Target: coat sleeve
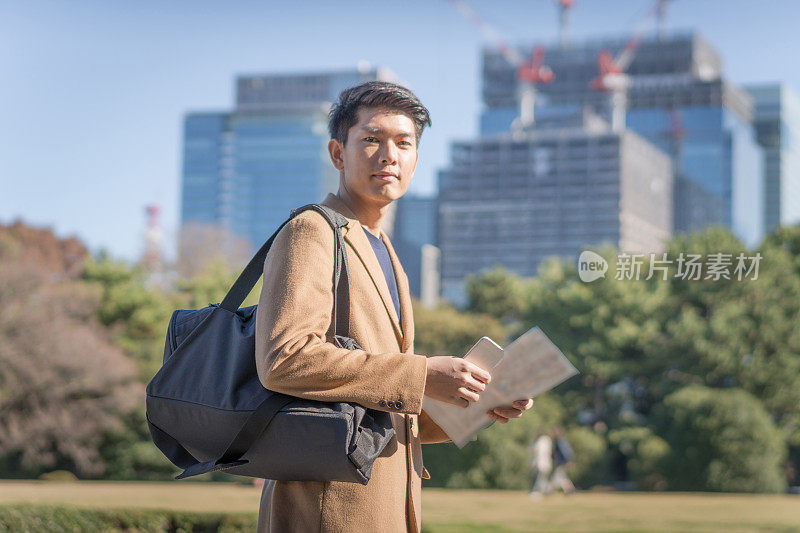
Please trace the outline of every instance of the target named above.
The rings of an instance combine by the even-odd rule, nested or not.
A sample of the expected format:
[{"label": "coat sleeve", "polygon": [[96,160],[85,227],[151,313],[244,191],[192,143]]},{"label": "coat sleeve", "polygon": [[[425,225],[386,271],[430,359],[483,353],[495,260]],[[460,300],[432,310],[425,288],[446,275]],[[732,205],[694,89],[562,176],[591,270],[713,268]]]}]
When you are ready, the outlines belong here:
[{"label": "coat sleeve", "polygon": [[260,381],[267,389],[306,399],[336,402],[341,401],[354,402],[376,410],[420,414],[426,378],[426,359],[424,355],[398,353],[370,353],[364,350],[347,350],[331,342],[333,333],[332,314],[333,306],[334,232],[318,213],[307,211],[295,217],[278,233],[265,261],[262,290],[257,311],[255,350],[256,366]]}]

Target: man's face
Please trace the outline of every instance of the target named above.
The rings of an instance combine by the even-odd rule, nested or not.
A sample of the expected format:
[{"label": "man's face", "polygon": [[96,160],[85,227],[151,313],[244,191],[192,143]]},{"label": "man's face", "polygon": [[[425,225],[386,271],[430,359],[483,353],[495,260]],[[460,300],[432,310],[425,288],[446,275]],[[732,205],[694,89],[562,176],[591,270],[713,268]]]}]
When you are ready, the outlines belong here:
[{"label": "man's face", "polygon": [[348,130],[347,142],[343,147],[336,139],[330,141],[329,150],[334,166],[343,173],[340,182],[353,198],[357,201],[382,207],[401,197],[407,191],[415,170],[418,158],[414,124],[411,118],[396,111],[370,108],[361,108],[358,112],[358,122]]}]

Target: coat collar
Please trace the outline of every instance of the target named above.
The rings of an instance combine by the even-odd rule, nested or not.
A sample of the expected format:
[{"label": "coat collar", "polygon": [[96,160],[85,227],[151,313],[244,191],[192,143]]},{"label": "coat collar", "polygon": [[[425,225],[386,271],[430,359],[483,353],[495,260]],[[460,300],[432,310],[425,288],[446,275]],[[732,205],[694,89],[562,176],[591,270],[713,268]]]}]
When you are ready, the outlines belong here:
[{"label": "coat collar", "polygon": [[343,230],[344,239],[349,243],[368,272],[390,318],[397,338],[403,352],[407,351],[409,338],[408,333],[412,331],[411,302],[407,278],[399,274],[403,271],[400,262],[386,233],[381,229],[381,237],[388,251],[395,275],[395,279],[397,283],[401,318],[397,317],[385,277],[370,242],[359,220],[344,202],[336,195],[329,193],[321,203],[335,210],[348,219],[348,224]]}]

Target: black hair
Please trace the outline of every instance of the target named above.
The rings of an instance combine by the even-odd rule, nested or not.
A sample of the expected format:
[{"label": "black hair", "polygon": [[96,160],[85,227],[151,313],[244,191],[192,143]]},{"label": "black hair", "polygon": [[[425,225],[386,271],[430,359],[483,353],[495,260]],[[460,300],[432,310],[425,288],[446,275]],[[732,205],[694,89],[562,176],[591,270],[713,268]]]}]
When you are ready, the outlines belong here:
[{"label": "black hair", "polygon": [[431,126],[431,120],[427,108],[423,105],[412,91],[400,85],[383,81],[370,81],[344,90],[340,93],[338,102],[334,103],[330,109],[328,129],[331,137],[346,145],[348,130],[357,123],[359,108],[377,108],[400,112],[408,117],[414,122],[416,142],[418,145],[423,130],[426,125]]}]

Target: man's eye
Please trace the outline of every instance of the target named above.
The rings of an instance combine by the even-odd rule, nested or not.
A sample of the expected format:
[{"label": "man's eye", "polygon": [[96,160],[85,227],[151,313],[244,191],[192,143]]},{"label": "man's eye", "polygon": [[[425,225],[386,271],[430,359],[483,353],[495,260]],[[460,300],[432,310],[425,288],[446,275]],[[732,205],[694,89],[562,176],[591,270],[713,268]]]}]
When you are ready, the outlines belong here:
[{"label": "man's eye", "polygon": [[378,140],[374,137],[366,137],[364,140],[367,142],[377,142]]},{"label": "man's eye", "polygon": [[411,145],[413,144],[408,141],[400,141],[399,145],[400,144],[408,146],[413,146]]}]

